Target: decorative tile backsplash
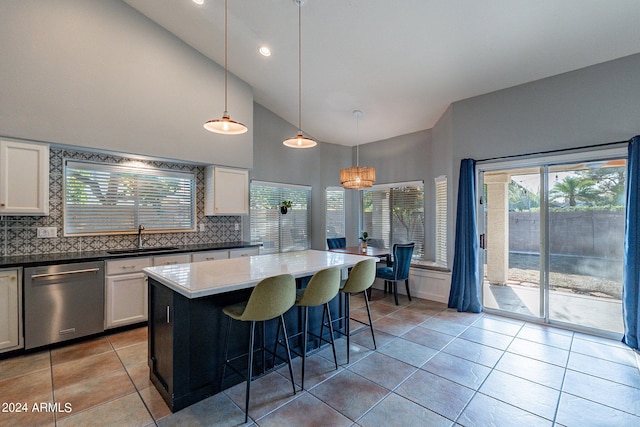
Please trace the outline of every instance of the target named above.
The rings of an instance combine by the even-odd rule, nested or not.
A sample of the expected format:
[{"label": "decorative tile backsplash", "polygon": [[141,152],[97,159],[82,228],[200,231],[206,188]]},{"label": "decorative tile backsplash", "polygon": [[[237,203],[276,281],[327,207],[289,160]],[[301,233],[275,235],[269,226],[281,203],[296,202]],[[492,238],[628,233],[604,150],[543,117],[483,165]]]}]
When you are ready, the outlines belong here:
[{"label": "decorative tile backsplash", "polygon": [[[196,173],[196,202],[197,230],[204,224],[204,231],[171,233],[163,233],[143,232],[145,247],[230,242],[242,240],[242,218],[238,216],[204,216],[204,166],[200,166],[160,161],[150,161],[136,160],[109,154],[88,152],[66,148],[50,147],[49,206],[49,216],[0,216],[1,243],[2,255],[6,256],[119,249],[135,248],[137,244],[137,235],[116,235],[67,237],[63,237],[63,163],[64,159],[83,160],[105,163],[121,163],[134,161],[157,168],[178,170]],[[36,238],[37,227],[56,227],[58,238]],[[241,223],[240,231],[235,231],[235,223]]]}]

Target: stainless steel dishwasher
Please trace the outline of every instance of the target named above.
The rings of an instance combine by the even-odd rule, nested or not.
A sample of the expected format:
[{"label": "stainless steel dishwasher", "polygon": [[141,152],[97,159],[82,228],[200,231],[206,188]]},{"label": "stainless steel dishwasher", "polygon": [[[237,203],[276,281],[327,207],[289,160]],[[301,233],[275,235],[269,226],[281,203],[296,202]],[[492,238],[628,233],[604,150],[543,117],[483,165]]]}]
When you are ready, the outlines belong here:
[{"label": "stainless steel dishwasher", "polygon": [[25,348],[29,349],[97,333],[104,331],[104,261],[99,261],[24,268]]}]

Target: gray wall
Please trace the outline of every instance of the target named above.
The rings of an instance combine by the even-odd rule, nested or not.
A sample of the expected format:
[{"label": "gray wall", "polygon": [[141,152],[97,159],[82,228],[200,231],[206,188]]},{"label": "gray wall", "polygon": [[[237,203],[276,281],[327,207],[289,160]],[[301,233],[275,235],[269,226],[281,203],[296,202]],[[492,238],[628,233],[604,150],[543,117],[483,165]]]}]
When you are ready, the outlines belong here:
[{"label": "gray wall", "polygon": [[[0,4],[0,101],[0,135],[11,137],[112,150],[118,152],[148,155],[159,157],[250,168],[252,164],[253,132],[235,136],[216,135],[203,129],[203,122],[221,117],[224,109],[224,70],[219,66],[123,2],[112,0],[91,1],[81,0],[2,0]],[[229,81],[229,109],[232,118],[253,129],[253,94],[250,86],[231,75]]]},{"label": "gray wall", "polygon": [[[308,149],[293,149],[283,146],[282,141],[297,134],[298,129],[270,111],[258,104],[254,104],[254,155],[253,162],[254,166],[251,172],[251,179],[282,183],[312,186],[312,240],[311,244],[314,249],[326,249],[325,234],[325,189],[329,186],[339,186],[339,169],[349,166],[350,154],[350,148],[338,145],[319,142],[316,147]],[[347,234],[353,234],[354,244],[357,239],[357,223],[354,231],[353,224],[348,224]],[[358,208],[349,200],[346,209],[348,213]],[[249,238],[247,226],[245,228],[245,239]]]},{"label": "gray wall", "polygon": [[[423,181],[425,192],[425,244],[425,258],[434,259],[435,246],[433,240],[433,217],[434,209],[432,205],[433,195],[433,170],[431,166],[432,136],[432,130],[426,130],[362,145],[359,148],[360,165],[376,167],[376,184],[382,184],[415,181]],[[358,225],[357,209],[354,209],[352,215],[348,217],[348,222]],[[358,191],[349,191],[354,194],[356,206],[359,202]],[[356,149],[354,147],[353,151],[353,164],[355,164]],[[354,236],[358,236],[356,227]],[[353,244],[357,244],[357,239],[354,239]]]},{"label": "gray wall", "polygon": [[[464,158],[482,159],[591,145],[626,140],[640,133],[640,54],[626,57],[507,89],[453,103],[450,114],[445,114],[434,129],[444,129],[434,133],[434,148],[450,144],[451,150],[450,154],[445,150],[435,153],[432,164],[450,164],[453,180],[449,184],[450,190],[449,203],[452,219],[455,215],[460,160]],[[455,232],[452,226],[448,244],[452,256]],[[450,256],[450,266],[454,259]]]}]

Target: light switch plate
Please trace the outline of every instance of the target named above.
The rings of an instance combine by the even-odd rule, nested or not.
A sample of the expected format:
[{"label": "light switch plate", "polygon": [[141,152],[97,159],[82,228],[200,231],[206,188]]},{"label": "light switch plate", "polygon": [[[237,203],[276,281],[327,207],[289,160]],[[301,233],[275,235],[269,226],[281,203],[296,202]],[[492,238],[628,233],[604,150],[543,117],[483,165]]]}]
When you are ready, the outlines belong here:
[{"label": "light switch plate", "polygon": [[57,237],[57,228],[55,227],[37,227],[37,237],[40,238],[53,238]]}]

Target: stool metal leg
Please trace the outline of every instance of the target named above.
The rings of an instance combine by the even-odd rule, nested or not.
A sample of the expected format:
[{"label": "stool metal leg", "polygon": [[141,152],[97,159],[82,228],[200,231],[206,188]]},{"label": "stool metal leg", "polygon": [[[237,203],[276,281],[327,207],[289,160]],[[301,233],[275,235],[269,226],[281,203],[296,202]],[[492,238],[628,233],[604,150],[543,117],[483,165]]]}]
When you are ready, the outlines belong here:
[{"label": "stool metal leg", "polygon": [[[338,369],[337,356],[335,346],[334,337],[334,333],[332,325],[331,313],[330,312],[329,303],[325,303],[324,309],[326,312],[328,317],[328,321],[330,333],[330,339],[332,347],[334,359],[334,364],[335,362],[336,369]],[[323,325],[324,323],[324,310],[323,312]]]},{"label": "stool metal leg", "polygon": [[345,305],[346,314],[345,315],[346,319],[346,323],[345,330],[346,328],[347,346],[347,364],[349,364],[350,358],[350,295],[351,294],[347,293],[345,294],[346,298]]},{"label": "stool metal leg", "polygon": [[250,388],[252,376],[253,358],[253,351],[255,335],[255,327],[256,321],[251,321],[248,359],[248,371],[246,392],[245,413],[245,423],[249,422],[248,421],[248,417],[250,394]]},{"label": "stool metal leg", "polygon": [[368,318],[372,336],[374,347],[374,349],[377,349],[373,327],[368,298],[365,290],[364,294],[365,302],[367,310]]},{"label": "stool metal leg", "polygon": [[284,340],[287,356],[288,365],[293,389],[293,393],[296,394],[296,392],[294,380],[294,376],[291,359],[289,342],[288,340],[288,336],[283,314],[280,317],[280,324],[283,330]]},{"label": "stool metal leg", "polygon": [[232,319],[231,318],[227,318],[227,330],[225,335],[224,356],[224,361],[222,369],[222,373],[220,383],[220,389],[222,390],[224,389],[223,385],[226,371],[226,367],[228,358],[228,353],[229,341],[231,326]]},{"label": "stool metal leg", "polygon": [[305,366],[306,364],[306,357],[308,342],[308,311],[309,307],[305,305],[304,309],[303,332],[303,338],[302,361],[302,372],[301,387],[304,391]]}]

